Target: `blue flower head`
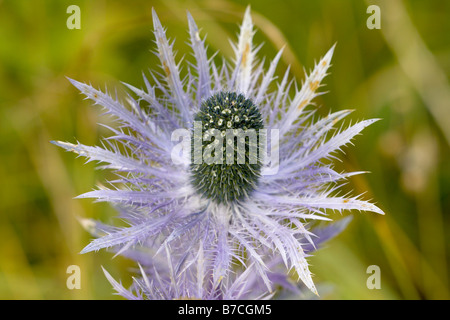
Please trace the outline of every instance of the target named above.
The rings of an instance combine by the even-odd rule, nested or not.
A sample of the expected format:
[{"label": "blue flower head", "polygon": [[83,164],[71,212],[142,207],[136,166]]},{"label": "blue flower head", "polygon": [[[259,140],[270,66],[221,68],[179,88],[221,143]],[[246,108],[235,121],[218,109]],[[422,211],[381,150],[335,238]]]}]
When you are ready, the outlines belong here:
[{"label": "blue flower head", "polygon": [[353,209],[384,214],[378,207],[357,197],[335,195],[342,181],[361,172],[337,173],[328,159],[335,158],[342,148],[366,127],[378,120],[365,120],[336,130],[335,125],[349,114],[350,110],[339,111],[314,121],[315,110],[312,106],[330,66],[334,45],[306,76],[300,89],[289,78],[289,69],[274,87],[275,72],[283,50],[279,51],[265,71],[263,61],[257,59],[258,46],[253,43],[254,28],[249,7],[245,13],[232,60],[218,65],[208,56],[206,46],[192,17],[188,14],[190,42],[194,59],[187,67],[187,76],[182,78],[173,50],[173,43],[169,41],[157,15],[153,10],[154,35],[161,69],[144,78],[144,89],[125,84],[132,92],[122,101],[89,85],[70,79],[71,83],[96,104],[117,120],[117,126],[109,128],[111,134],[100,148],[58,141],[52,142],[89,160],[102,162],[102,168],[114,171],[118,177],[107,188],[103,187],[79,196],[112,203],[129,226],[116,227],[89,220],[81,221],[97,238],[83,249],[82,253],[109,248],[136,261],[139,265],[141,274],[130,289],[125,289],[105,271],[107,277],[119,294],[127,298],[172,299],[234,299],[271,297],[280,285],[294,293],[297,287],[287,276],[292,270],[302,285],[317,294],[307,259],[308,255],[320,243],[341,230],[347,219],[318,230],[310,229],[309,225],[316,220],[329,220],[329,209],[340,211]]}]

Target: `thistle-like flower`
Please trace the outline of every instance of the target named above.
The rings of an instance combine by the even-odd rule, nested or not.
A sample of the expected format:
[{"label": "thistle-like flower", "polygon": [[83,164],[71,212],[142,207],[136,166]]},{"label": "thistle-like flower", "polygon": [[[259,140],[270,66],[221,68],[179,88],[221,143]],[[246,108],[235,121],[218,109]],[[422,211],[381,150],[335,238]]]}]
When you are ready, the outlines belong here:
[{"label": "thistle-like flower", "polygon": [[[340,211],[353,209],[383,213],[378,207],[357,197],[340,196],[336,194],[341,182],[350,176],[361,172],[337,173],[329,160],[366,127],[377,120],[367,120],[336,130],[334,126],[352,111],[346,110],[333,113],[314,122],[315,108],[309,108],[329,68],[334,46],[325,55],[306,78],[299,90],[287,71],[274,90],[275,71],[282,54],[281,49],[265,72],[263,60],[258,62],[256,55],[259,49],[253,43],[254,28],[248,7],[234,48],[235,56],[231,62],[224,60],[219,67],[208,57],[205,43],[192,16],[188,14],[190,41],[194,58],[193,63],[185,67],[186,76],[182,77],[173,52],[173,43],[169,42],[157,16],[153,10],[155,40],[162,71],[151,73],[151,82],[144,76],[145,90],[125,84],[138,98],[128,95],[125,106],[119,99],[81,82],[70,80],[81,92],[116,118],[119,125],[111,129],[112,135],[106,139],[103,148],[63,142],[53,143],[92,161],[101,161],[106,169],[114,170],[118,178],[110,183],[111,189],[103,187],[79,196],[113,203],[129,227],[117,227],[91,221],[85,223],[97,238],[83,249],[84,253],[108,247],[139,262],[142,278],[136,280],[134,288],[148,298],[165,298],[236,299],[256,284],[264,283],[264,289],[258,297],[266,297],[273,293],[275,262],[281,262],[287,275],[292,269],[306,287],[317,293],[307,261],[307,254],[318,243],[314,233],[306,224],[319,220],[329,220],[327,209]],[[116,289],[126,297],[135,297],[116,282],[106,273]],[[187,133],[188,138],[179,143],[180,133]],[[183,156],[177,158],[181,149]]]}]

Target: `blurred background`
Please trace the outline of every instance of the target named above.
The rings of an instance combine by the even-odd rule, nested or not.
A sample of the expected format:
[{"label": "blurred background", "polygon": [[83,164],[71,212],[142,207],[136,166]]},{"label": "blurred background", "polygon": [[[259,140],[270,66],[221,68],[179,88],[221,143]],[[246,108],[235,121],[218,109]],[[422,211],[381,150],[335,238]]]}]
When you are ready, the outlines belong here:
[{"label": "blurred background", "polygon": [[[346,150],[336,168],[349,171],[366,170],[370,173],[352,178],[346,188],[373,200],[387,215],[381,216],[370,213],[352,212],[353,220],[343,233],[328,243],[309,260],[322,299],[449,299],[450,137],[450,2],[445,0],[420,1],[302,0],[257,0],[253,1],[213,0],[204,1],[182,0],[83,1],[54,0],[50,1],[0,0],[0,299],[118,299],[102,272],[101,265],[126,285],[131,283],[130,269],[134,263],[105,251],[80,255],[80,250],[92,239],[76,220],[82,216],[112,222],[116,213],[107,205],[72,198],[89,190],[109,176],[91,164],[50,144],[49,140],[78,141],[88,145],[98,144],[106,132],[97,124],[103,121],[99,107],[92,107],[67,80],[66,76],[123,93],[122,81],[142,87],[142,71],[158,68],[153,43],[151,8],[155,8],[171,39],[176,39],[177,59],[191,60],[188,42],[186,10],[190,11],[207,40],[210,54],[220,50],[219,56],[232,57],[232,50],[227,39],[235,39],[246,7],[250,3],[256,28],[255,43],[265,42],[258,57],[265,57],[267,65],[281,47],[286,47],[277,73],[281,77],[288,65],[299,83],[324,53],[337,41],[331,74],[324,79],[328,93],[315,100],[321,115],[344,109],[355,109],[348,119],[354,121],[371,118],[384,119],[364,130]],[[69,290],[66,285],[68,265],[79,265],[81,272],[81,290]],[[68,5],[79,5],[81,12],[81,30],[71,30],[66,27]],[[367,267],[376,264],[380,269],[381,289],[369,290],[366,285]],[[365,11],[371,3],[380,7],[382,29],[368,29],[366,22],[371,15]]]}]

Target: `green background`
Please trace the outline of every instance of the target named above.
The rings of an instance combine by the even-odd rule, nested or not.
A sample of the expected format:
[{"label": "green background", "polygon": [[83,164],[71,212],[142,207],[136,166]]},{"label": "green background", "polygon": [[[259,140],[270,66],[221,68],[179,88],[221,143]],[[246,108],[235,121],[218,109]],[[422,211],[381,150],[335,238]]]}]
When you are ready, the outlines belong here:
[{"label": "green background", "polygon": [[[383,118],[356,138],[336,166],[343,170],[367,170],[371,173],[354,177],[345,188],[374,201],[386,212],[385,216],[356,212],[350,226],[309,260],[322,299],[449,299],[449,288],[450,132],[450,87],[448,79],[450,63],[450,1],[426,1],[296,0],[285,1],[263,0],[245,2],[228,0],[186,1],[165,0],[157,1],[34,1],[0,0],[0,299],[117,299],[101,270],[101,265],[126,285],[130,284],[132,262],[104,251],[80,255],[80,251],[91,239],[80,226],[76,217],[88,217],[114,223],[114,211],[106,204],[96,204],[89,200],[73,200],[75,196],[88,191],[108,177],[108,173],[96,170],[95,165],[55,147],[49,140],[78,141],[88,145],[96,145],[107,132],[96,124],[105,121],[99,108],[90,106],[64,76],[123,93],[122,81],[142,87],[142,71],[158,69],[153,42],[151,8],[155,8],[171,39],[176,39],[177,60],[192,61],[188,45],[186,10],[190,11],[207,39],[209,54],[218,51],[227,58],[233,55],[228,39],[235,39],[246,7],[250,3],[256,28],[255,43],[265,42],[258,57],[266,57],[266,66],[282,46],[286,46],[277,72],[280,77],[289,64],[299,84],[304,78],[304,70],[310,70],[322,55],[337,41],[331,74],[324,79],[326,93],[315,100],[321,115],[347,108],[356,110],[347,118],[353,122],[370,118]],[[70,290],[66,287],[67,267],[74,264],[81,267],[81,290]],[[81,30],[68,30],[66,8],[74,3],[81,8]],[[366,9],[371,4],[379,5],[381,12],[381,29],[368,30]],[[366,268],[371,265],[380,266],[382,289],[368,290]]]}]

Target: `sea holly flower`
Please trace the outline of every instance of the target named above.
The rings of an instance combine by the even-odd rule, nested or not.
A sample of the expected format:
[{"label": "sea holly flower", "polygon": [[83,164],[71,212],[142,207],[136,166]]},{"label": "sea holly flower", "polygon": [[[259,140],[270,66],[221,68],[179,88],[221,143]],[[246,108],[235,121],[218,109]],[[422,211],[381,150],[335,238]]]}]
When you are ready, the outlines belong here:
[{"label": "sea holly flower", "polygon": [[[117,119],[118,126],[109,128],[112,135],[106,138],[103,147],[90,147],[79,143],[53,142],[58,146],[103,164],[102,168],[113,170],[118,178],[110,182],[111,188],[102,187],[78,197],[113,203],[128,227],[109,226],[95,221],[83,222],[97,238],[83,249],[82,254],[108,247],[140,263],[142,276],[136,283],[147,298],[242,298],[241,292],[252,283],[264,284],[265,291],[259,297],[273,294],[274,261],[283,263],[286,275],[292,270],[307,288],[317,294],[307,259],[308,254],[317,242],[316,235],[307,226],[315,221],[330,220],[328,211],[357,210],[383,213],[378,207],[357,197],[337,195],[341,182],[350,176],[361,172],[339,173],[334,170],[331,161],[352,138],[377,119],[362,121],[336,130],[335,125],[352,111],[348,110],[339,111],[314,121],[315,109],[310,107],[330,66],[334,45],[306,76],[300,91],[287,70],[274,90],[275,71],[282,54],[281,49],[265,71],[264,61],[257,58],[258,47],[253,44],[254,29],[249,8],[245,12],[237,42],[233,46],[235,55],[231,62],[224,60],[220,66],[208,57],[206,45],[192,16],[188,14],[189,32],[194,61],[183,67],[177,62],[173,48],[155,12],[153,17],[156,51],[162,70],[150,73],[150,80],[144,75],[144,90],[125,83],[132,93],[122,101],[87,84],[70,79],[71,83],[87,97]],[[185,161],[174,161],[174,150],[181,145]],[[128,293],[107,274],[116,289],[128,298]],[[181,143],[174,138],[181,131],[190,135]]]}]

